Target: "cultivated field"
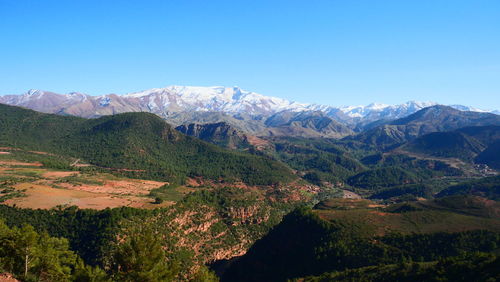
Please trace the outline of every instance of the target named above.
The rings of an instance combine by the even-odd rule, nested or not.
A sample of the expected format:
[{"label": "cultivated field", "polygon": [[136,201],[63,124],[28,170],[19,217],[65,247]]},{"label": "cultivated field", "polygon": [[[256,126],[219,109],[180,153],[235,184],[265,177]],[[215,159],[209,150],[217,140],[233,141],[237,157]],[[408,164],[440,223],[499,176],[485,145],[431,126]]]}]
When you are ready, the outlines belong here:
[{"label": "cultivated field", "polygon": [[185,192],[178,188],[171,190],[172,200],[167,199],[159,204],[149,197],[150,191],[169,183],[156,181],[126,178],[103,172],[72,170],[63,170],[47,168],[39,161],[26,161],[26,153],[31,154],[29,158],[36,159],[36,155],[43,155],[43,152],[23,152],[23,156],[19,158],[19,150],[3,147],[0,151],[0,201],[7,205],[25,208],[35,208],[48,209],[60,206],[77,206],[81,208],[103,209],[124,206],[146,208],[154,208],[171,205]]}]

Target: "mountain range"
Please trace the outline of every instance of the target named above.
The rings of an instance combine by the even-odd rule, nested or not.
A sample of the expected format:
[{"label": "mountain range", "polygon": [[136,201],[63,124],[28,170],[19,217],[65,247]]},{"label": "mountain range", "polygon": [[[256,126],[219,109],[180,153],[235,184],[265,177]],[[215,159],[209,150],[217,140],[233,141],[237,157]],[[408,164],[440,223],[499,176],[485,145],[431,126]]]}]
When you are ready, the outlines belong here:
[{"label": "mountain range", "polygon": [[474,126],[500,125],[500,116],[495,114],[490,113],[466,111],[461,111],[448,106],[435,105],[437,106],[428,107],[421,110],[406,117],[389,122],[380,125],[354,136],[348,138],[354,140],[385,148],[396,146],[426,134],[436,132],[450,131],[465,127]]},{"label": "mountain range", "polygon": [[[0,203],[0,215],[11,226],[28,223],[41,232],[49,232],[50,236],[67,237],[71,247],[86,262],[105,268],[116,255],[106,247],[128,238],[138,238],[135,242],[158,240],[154,245],[143,244],[145,257],[135,261],[145,266],[152,249],[164,250],[160,255],[174,262],[179,258],[177,281],[186,281],[195,275],[196,281],[218,281],[206,265],[210,266],[223,281],[285,281],[296,278],[302,281],[362,280],[370,275],[376,278],[369,281],[392,281],[408,277],[413,281],[437,281],[437,275],[449,275],[442,281],[476,281],[487,281],[498,267],[499,223],[500,115],[466,108],[412,102],[397,106],[370,105],[351,112],[336,108],[266,99],[256,94],[236,94],[236,89],[223,90],[216,96],[181,93],[111,95],[96,97],[75,93],[65,95],[34,91],[28,95],[2,97],[4,103],[17,103],[21,106],[0,105]],[[72,207],[64,208],[68,203],[80,205],[89,198],[109,206],[108,198],[127,207],[100,212]],[[13,251],[22,247],[5,240],[0,245],[0,252],[23,262],[26,258]],[[138,185],[121,191],[123,183],[143,185],[152,181],[162,186],[151,190],[138,190]],[[146,100],[164,97],[163,110],[148,105]],[[131,208],[142,200],[154,211]],[[50,210],[34,209],[39,204],[55,203]],[[0,219],[1,234],[23,234],[9,231]],[[127,281],[117,274],[102,272],[102,276],[111,275],[115,281]],[[27,270],[21,267],[10,271],[20,277]],[[0,259],[0,272],[10,266]],[[215,279],[197,277],[200,271]],[[464,276],[463,266],[469,267],[468,276]],[[45,109],[43,113],[26,108]],[[81,281],[112,281],[93,279],[85,279]],[[138,236],[150,230],[146,237]],[[444,262],[454,263],[449,268]]]},{"label": "mountain range", "polygon": [[437,157],[444,157],[461,159],[467,161],[474,160],[475,163],[485,164],[496,169],[500,169],[499,155],[500,147],[500,126],[473,126],[458,129],[454,131],[440,132],[433,132],[422,136],[405,145],[404,149],[412,152],[421,153]]},{"label": "mountain range", "polygon": [[[157,88],[123,95],[111,94],[96,96],[75,92],[63,94],[39,90],[30,90],[25,94],[0,96],[0,103],[23,107],[42,112],[91,118],[127,112],[150,112],[160,116],[175,126],[195,123],[199,124],[225,122],[241,131],[261,136],[282,136],[329,137],[338,138],[353,134],[396,119],[408,116],[424,108],[436,105],[438,103],[412,101],[398,105],[390,105],[375,103],[365,106],[349,106],[337,107],[325,105],[300,103],[280,98],[271,97],[234,87],[220,87],[169,86],[164,88]],[[461,111],[488,112],[483,110],[461,105],[450,106]]]}]

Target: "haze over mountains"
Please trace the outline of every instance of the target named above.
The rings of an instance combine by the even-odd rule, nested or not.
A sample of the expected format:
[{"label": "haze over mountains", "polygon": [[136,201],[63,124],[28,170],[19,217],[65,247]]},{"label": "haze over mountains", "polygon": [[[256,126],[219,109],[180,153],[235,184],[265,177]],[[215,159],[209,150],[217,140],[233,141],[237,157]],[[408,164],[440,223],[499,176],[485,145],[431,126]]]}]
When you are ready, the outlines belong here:
[{"label": "haze over mountains", "polygon": [[[212,87],[171,86],[164,88],[157,88],[123,95],[111,94],[96,96],[75,92],[63,94],[39,90],[31,90],[24,94],[0,96],[0,103],[30,108],[40,112],[79,116],[88,118],[127,112],[149,112],[159,115],[174,125],[187,125],[193,123],[201,124],[225,122],[239,130],[256,135],[267,136],[284,135],[310,137],[327,137],[340,138],[400,118],[408,116],[426,107],[437,105],[433,102],[420,102],[412,101],[398,105],[390,105],[374,103],[366,106],[347,106],[339,107],[326,105],[299,103],[280,98],[266,96],[236,87]],[[483,110],[461,105],[452,105],[453,108],[463,111],[488,112]]]}]

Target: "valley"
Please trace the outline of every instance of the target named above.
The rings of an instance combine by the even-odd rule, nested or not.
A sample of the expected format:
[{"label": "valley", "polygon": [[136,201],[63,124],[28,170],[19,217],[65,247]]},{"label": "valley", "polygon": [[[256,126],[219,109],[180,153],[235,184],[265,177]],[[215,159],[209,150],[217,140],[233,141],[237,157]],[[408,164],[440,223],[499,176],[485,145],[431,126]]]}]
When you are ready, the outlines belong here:
[{"label": "valley", "polygon": [[0,282],[431,282],[500,282],[500,1],[202,1],[49,1],[18,0],[0,2]]},{"label": "valley", "polygon": [[[464,252],[494,256],[500,231],[499,178],[495,164],[500,156],[487,152],[494,149],[500,134],[500,118],[494,114],[465,112],[442,106],[434,106],[358,133],[348,128],[348,135],[331,133],[344,130],[317,114],[280,113],[272,116],[273,133],[261,135],[239,129],[225,122],[171,126],[164,119],[149,113],[124,113],[88,119],[78,117],[48,114],[0,104],[0,216],[11,233],[28,224],[37,233],[68,239],[67,248],[87,265],[83,271],[73,264],[64,279],[77,274],[98,281],[116,280],[129,275],[120,271],[128,259],[121,256],[125,247],[139,255],[142,242],[154,245],[159,254],[150,264],[170,272],[168,280],[195,281],[280,281],[291,279],[314,281],[320,277],[357,277],[375,265],[376,275],[388,275],[385,271],[410,258],[423,270],[432,272],[445,259],[478,263],[475,257],[460,257]],[[430,125],[437,116],[443,121],[440,126]],[[5,266],[8,273],[18,273],[15,267]],[[149,261],[145,255],[140,261]],[[298,267],[296,261],[305,261]]]}]

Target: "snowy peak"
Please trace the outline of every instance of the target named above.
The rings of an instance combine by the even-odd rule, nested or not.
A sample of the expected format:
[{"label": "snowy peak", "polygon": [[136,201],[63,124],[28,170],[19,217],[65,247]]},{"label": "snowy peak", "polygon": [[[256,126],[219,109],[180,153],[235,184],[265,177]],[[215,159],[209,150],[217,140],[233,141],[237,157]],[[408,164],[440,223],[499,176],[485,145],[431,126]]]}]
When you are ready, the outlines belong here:
[{"label": "snowy peak", "polygon": [[25,94],[29,96],[37,95],[37,94],[39,95],[43,93],[43,91],[36,89],[31,89]]},{"label": "snowy peak", "polygon": [[218,111],[228,113],[246,113],[255,115],[262,114],[270,114],[284,110],[291,110],[298,111],[307,109],[307,104],[302,104],[289,101],[285,99],[265,96],[257,93],[244,90],[238,87],[228,87],[216,86],[208,87],[186,86],[169,86],[164,88],[157,88],[123,95],[124,98],[134,98],[146,101],[153,101],[154,107],[161,108],[179,108],[188,111]]},{"label": "snowy peak", "polygon": [[415,112],[426,107],[432,106],[438,104],[434,102],[426,102],[410,101],[404,104],[396,105],[390,105],[379,103],[373,103],[366,106],[345,106],[339,108],[343,113],[352,118],[360,118],[381,119],[390,118],[392,119],[401,117]]},{"label": "snowy peak", "polygon": [[[485,110],[484,110],[473,107],[466,106],[460,105],[450,105],[450,107],[454,108],[461,111],[465,111],[480,112],[490,112]],[[497,111],[493,111],[492,113],[499,112]]]},{"label": "snowy peak", "polygon": [[[62,113],[87,117],[93,117],[124,112],[145,111],[151,112],[167,118],[174,114],[183,113],[191,114],[195,112],[217,112],[230,115],[246,115],[256,117],[268,117],[279,112],[313,112],[318,111],[335,120],[352,126],[356,124],[366,124],[379,120],[392,120],[407,116],[427,107],[438,105],[434,102],[427,102],[411,101],[398,105],[391,105],[380,103],[374,103],[367,105],[338,107],[326,105],[300,103],[280,98],[268,96],[236,87],[215,86],[207,87],[174,85],[161,88],[156,88],[122,95],[110,94],[98,96],[92,96],[77,92],[72,92],[68,94],[59,94],[51,92],[33,89],[22,95],[14,95],[0,96],[0,103],[21,106],[45,112],[56,113]],[[463,111],[487,112],[482,110],[462,105],[452,105],[453,108]]]}]

